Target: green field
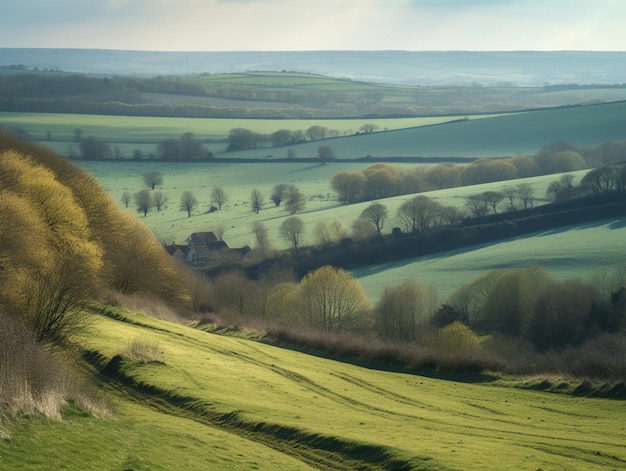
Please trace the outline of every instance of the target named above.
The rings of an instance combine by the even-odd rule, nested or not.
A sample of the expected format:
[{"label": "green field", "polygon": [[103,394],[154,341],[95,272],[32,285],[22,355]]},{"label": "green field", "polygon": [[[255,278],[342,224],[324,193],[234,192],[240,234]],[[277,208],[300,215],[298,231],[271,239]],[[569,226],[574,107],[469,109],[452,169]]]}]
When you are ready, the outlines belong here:
[{"label": "green field", "polygon": [[37,418],[20,418],[6,429],[12,439],[0,440],[0,460],[7,469],[203,469],[358,469],[358,460],[369,461],[370,469],[406,469],[445,470],[449,469],[516,470],[558,469],[569,470],[619,469],[626,463],[626,427],[622,418],[623,402],[513,389],[505,383],[470,384],[367,369],[261,344],[250,340],[212,334],[126,312],[119,320],[98,316],[92,319],[88,332],[75,339],[84,348],[98,353],[103,366],[136,337],[159,345],[162,361],[144,363],[123,359],[117,373],[142,386],[139,390],[105,381],[103,386],[118,404],[119,414],[115,418],[99,419],[71,414],[61,424]]},{"label": "green field", "polygon": [[423,285],[435,287],[444,299],[457,288],[492,270],[540,265],[558,280],[578,279],[587,281],[626,264],[626,217],[625,217],[539,232],[525,236],[418,258],[359,268],[352,272],[372,299],[377,299],[386,286],[397,285],[407,280],[413,280]]},{"label": "green field", "polygon": [[[254,238],[251,228],[254,221],[263,222],[267,227],[272,244],[278,248],[288,248],[288,243],[279,237],[279,226],[289,215],[282,207],[275,207],[268,198],[275,183],[287,183],[296,185],[308,198],[305,210],[297,214],[305,223],[304,245],[314,244],[313,228],[317,222],[338,219],[349,229],[351,224],[371,202],[343,205],[339,203],[330,185],[330,178],[338,172],[363,169],[371,164],[362,162],[348,163],[337,162],[324,165],[313,163],[258,163],[224,164],[203,163],[183,164],[152,162],[110,162],[76,161],[81,167],[96,177],[105,190],[119,203],[124,190],[134,193],[143,187],[141,174],[150,171],[158,171],[164,175],[164,183],[160,189],[169,199],[168,207],[160,212],[152,211],[140,219],[147,224],[161,241],[169,243],[175,242],[182,243],[192,232],[212,230],[220,226],[226,229],[224,239],[231,247],[254,246]],[[519,183],[530,183],[535,188],[538,205],[546,201],[545,190],[550,182],[559,177],[552,175],[436,191],[424,193],[443,204],[463,207],[468,195]],[[191,190],[199,200],[199,209],[189,218],[179,208],[180,195],[186,190]],[[390,218],[383,231],[388,233],[396,225],[395,214],[398,207],[412,195],[405,195],[381,200],[389,210]],[[229,198],[222,211],[206,213],[210,206],[210,194],[214,186],[222,186]],[[250,194],[253,188],[259,189],[265,196],[266,203],[258,215],[249,208]],[[405,169],[416,168],[417,164],[402,164]],[[130,212],[136,214],[135,208],[128,208]],[[586,172],[576,172],[578,178]]]},{"label": "green field", "polygon": [[[123,155],[129,157],[134,149],[142,149],[146,154],[154,153],[158,142],[166,138],[177,137],[190,130],[218,157],[241,158],[284,158],[288,155],[286,147],[270,147],[225,153],[226,138],[230,129],[241,127],[260,133],[271,133],[280,129],[305,130],[316,123],[338,131],[340,137],[290,146],[296,153],[296,158],[317,157],[317,149],[322,143],[331,147],[339,159],[365,158],[414,157],[439,158],[460,157],[467,158],[509,156],[535,153],[546,144],[557,141],[565,141],[578,146],[593,146],[606,141],[626,139],[626,101],[599,105],[567,107],[501,115],[477,115],[462,119],[448,116],[443,117],[390,119],[293,120],[158,118],[28,113],[0,113],[0,126],[24,128],[32,138],[62,154],[79,153],[73,134],[74,129],[81,128],[85,136],[92,135],[121,149]],[[366,123],[376,124],[380,130],[371,134],[353,135]],[[52,139],[46,140],[48,130]]]},{"label": "green field", "polygon": [[[0,126],[8,129],[21,128],[28,132],[30,138],[63,154],[68,154],[68,150],[73,147],[78,154],[78,145],[75,141],[74,130],[81,129],[84,136],[93,136],[112,145],[118,145],[126,157],[132,156],[132,152],[136,147],[147,153],[155,152],[157,143],[168,138],[177,138],[187,132],[193,132],[196,138],[202,140],[207,148],[215,153],[223,152],[228,144],[224,142],[232,128],[245,128],[261,134],[270,134],[280,129],[300,130],[304,131],[314,125],[320,125],[338,131],[339,135],[358,133],[363,124],[375,124],[380,131],[387,129],[392,130],[444,123],[457,118],[447,116],[433,117],[381,119],[310,119],[226,119],[139,117],[95,115],[39,113],[20,113],[0,112]],[[280,153],[280,157],[286,157],[286,149],[265,148],[261,154]],[[477,119],[489,115],[480,115],[471,117]],[[47,140],[47,132],[51,133],[51,139]]]},{"label": "green field", "polygon": [[[314,227],[318,222],[340,220],[348,230],[351,224],[371,202],[346,205],[339,204],[328,180],[339,171],[365,169],[366,163],[332,163],[327,165],[298,163],[232,164],[191,164],[120,162],[79,162],[80,166],[95,176],[118,203],[124,189],[134,193],[142,187],[141,173],[154,170],[164,174],[162,192],[171,198],[167,208],[160,212],[152,211],[140,219],[165,243],[183,243],[191,233],[224,227],[224,239],[230,247],[254,246],[253,221],[260,221],[266,226],[272,246],[284,250],[290,245],[278,235],[280,224],[290,215],[281,207],[276,208],[269,200],[269,194],[277,181],[296,185],[308,198],[306,209],[297,215],[305,222],[303,245],[315,245]],[[406,260],[378,266],[369,266],[353,271],[372,301],[376,301],[384,288],[411,279],[428,286],[436,286],[443,297],[456,288],[491,269],[542,264],[555,276],[561,279],[575,277],[587,278],[603,267],[613,267],[621,261],[615,258],[621,255],[626,262],[626,240],[618,223],[612,221],[575,228],[556,230],[481,247],[476,247],[414,260]],[[545,191],[550,182],[558,179],[558,175],[547,175],[533,178],[433,191],[424,194],[442,204],[463,208],[469,195],[526,182],[534,187],[537,200],[534,205],[546,204]],[[398,207],[413,195],[406,195],[380,200],[391,214],[382,231],[388,234],[398,223],[395,216]],[[180,196],[187,189],[192,190],[200,202],[200,207],[190,219],[178,207]],[[229,198],[222,211],[208,213],[211,189],[216,185],[223,186]],[[251,211],[249,201],[252,188],[257,188],[265,195],[266,204],[258,215]],[[577,183],[587,171],[574,172]],[[404,164],[403,168],[414,168],[416,164]],[[127,211],[137,214],[133,207]]]}]

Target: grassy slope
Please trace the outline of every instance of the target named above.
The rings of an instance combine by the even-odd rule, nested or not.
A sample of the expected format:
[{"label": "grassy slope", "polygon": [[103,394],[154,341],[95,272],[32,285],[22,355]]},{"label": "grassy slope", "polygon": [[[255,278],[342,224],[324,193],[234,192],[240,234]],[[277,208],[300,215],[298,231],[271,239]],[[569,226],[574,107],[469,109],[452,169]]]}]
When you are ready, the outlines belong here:
[{"label": "grassy slope", "polygon": [[[169,207],[160,213],[153,211],[142,219],[162,241],[182,243],[192,232],[216,229],[219,225],[226,229],[224,239],[231,247],[254,246],[254,237],[251,230],[252,221],[261,221],[267,227],[271,243],[278,248],[289,247],[279,236],[279,226],[289,215],[282,207],[276,208],[270,203],[257,215],[249,209],[250,189],[259,188],[267,198],[275,182],[294,183],[310,198],[304,212],[296,214],[305,222],[304,244],[315,244],[313,229],[317,222],[339,219],[347,228],[371,202],[348,205],[338,205],[329,184],[330,176],[344,170],[365,168],[368,164],[362,163],[347,164],[335,163],[325,165],[296,163],[290,164],[212,164],[179,165],[168,163],[133,163],[81,162],[81,166],[96,176],[104,187],[118,202],[124,188],[135,193],[141,186],[141,173],[156,169],[164,174],[163,192],[170,197]],[[363,285],[370,299],[376,301],[385,287],[413,279],[424,285],[437,286],[439,293],[445,297],[458,287],[491,269],[521,266],[537,263],[544,266],[559,279],[578,277],[587,279],[603,268],[611,268],[626,260],[626,252],[622,224],[618,221],[606,221],[579,227],[562,229],[483,246],[469,248],[423,258],[361,268],[353,272]],[[559,176],[549,175],[534,178],[434,191],[425,194],[443,204],[462,207],[468,195],[523,182],[533,184],[540,205],[546,201],[542,196],[548,184]],[[180,195],[184,189],[191,189],[200,201],[200,209],[190,219],[177,208]],[[223,185],[230,198],[222,212],[206,214],[213,185]],[[388,233],[396,224],[395,211],[410,195],[379,200],[389,209],[390,217],[383,230]],[[577,182],[586,171],[575,172]]]},{"label": "grassy slope", "polygon": [[[447,124],[340,138],[323,141],[335,151],[338,158],[362,158],[370,155],[374,157],[488,157],[535,153],[545,144],[560,140],[583,146],[592,146],[608,140],[618,140],[626,138],[626,102],[609,104],[535,111],[481,119],[471,119]],[[295,147],[299,156],[316,156],[320,142],[312,142]],[[250,157],[260,157],[275,152],[261,149],[229,154]]]},{"label": "grassy slope", "polygon": [[[0,112],[0,125],[9,128],[21,128],[27,131],[32,139],[65,155],[72,146],[78,154],[78,146],[74,139],[74,130],[80,128],[83,132],[83,136],[94,136],[112,145],[118,145],[125,156],[130,157],[134,149],[140,149],[147,153],[154,153],[158,142],[167,138],[177,138],[186,132],[193,132],[195,137],[204,141],[208,149],[215,153],[224,151],[227,145],[223,140],[226,139],[231,129],[241,127],[263,134],[270,134],[280,129],[305,130],[316,124],[338,131],[340,135],[356,133],[366,123],[376,124],[380,130],[387,129],[392,130],[443,123],[456,118],[450,117],[431,117],[384,119],[330,119],[326,120],[266,119],[220,119],[186,118],[140,117],[70,114]],[[286,157],[286,148],[274,149],[265,148],[262,156],[273,153],[280,157]],[[51,134],[51,141],[45,140],[48,130]],[[472,118],[482,118],[489,115],[480,115]]]},{"label": "grassy slope", "polygon": [[[309,198],[305,211],[297,214],[306,224],[304,239],[305,244],[314,244],[313,228],[317,222],[339,219],[347,228],[371,202],[348,205],[339,205],[330,185],[330,177],[342,171],[363,169],[371,164],[361,162],[349,163],[332,163],[325,165],[306,163],[246,164],[224,164],[198,163],[194,164],[115,162],[79,162],[80,166],[95,176],[103,187],[119,202],[124,189],[134,193],[142,187],[141,174],[148,171],[158,171],[164,175],[164,183],[161,191],[169,197],[168,208],[158,213],[152,210],[146,218],[140,217],[162,241],[170,243],[176,241],[181,243],[194,231],[214,230],[218,226],[226,227],[225,240],[232,247],[255,244],[251,226],[253,221],[261,221],[267,226],[273,246],[287,248],[286,242],[280,239],[278,230],[281,222],[290,215],[281,207],[275,208],[268,198],[275,183],[288,183],[296,185]],[[435,191],[425,194],[444,204],[462,207],[468,195],[523,182],[533,184],[539,203],[546,202],[543,198],[547,184],[559,177],[550,175],[527,179]],[[189,218],[179,210],[180,196],[184,190],[192,190],[200,202],[198,210]],[[223,186],[229,199],[222,211],[208,214],[211,190],[216,185]],[[390,217],[383,230],[388,233],[397,223],[395,216],[397,207],[412,195],[379,200],[389,209]],[[258,216],[251,211],[249,205],[250,193],[253,188],[258,188],[265,196],[266,203]],[[403,169],[414,169],[417,164],[404,164]],[[580,178],[586,172],[577,172],[576,177]],[[136,214],[133,208],[127,210]]]},{"label": "grassy slope", "polygon": [[[159,344],[165,363],[121,363],[124,374],[165,394],[187,398],[185,414],[202,415],[198,424],[180,417],[172,418],[147,407],[159,403],[153,396],[142,405],[121,398],[119,418],[107,420],[70,416],[61,424],[34,419],[21,419],[8,427],[14,439],[0,442],[0,458],[11,468],[44,469],[51,466],[68,469],[182,469],[278,469],[308,469],[293,459],[316,460],[322,469],[354,469],[355,464],[344,455],[330,452],[349,449],[351,444],[368,444],[370,456],[382,457],[384,466],[392,459],[409,464],[414,469],[591,469],[621,468],[626,460],[623,444],[626,439],[621,402],[517,390],[495,385],[466,384],[398,373],[381,372],[314,357],[238,338],[218,336],[129,313],[123,321],[98,316],[94,319],[89,332],[77,340],[85,347],[104,355],[104,363],[122,350],[136,336]],[[274,431],[270,449],[259,445]]]},{"label": "grassy slope", "polygon": [[582,225],[564,227],[485,245],[480,245],[434,255],[356,269],[352,273],[360,282],[371,299],[378,299],[385,287],[399,284],[407,280],[414,280],[423,285],[436,287],[440,295],[445,298],[457,288],[492,270],[499,269],[508,269],[540,264],[559,280],[574,279],[590,280],[605,270],[610,271],[626,263],[626,217],[616,219],[599,221]]},{"label": "grassy slope", "polygon": [[[547,143],[564,140],[576,145],[592,146],[608,140],[626,139],[626,102],[599,105],[553,109],[499,116],[477,116],[467,120],[439,125],[423,126],[447,121],[451,118],[422,118],[402,120],[335,120],[331,121],[277,120],[216,120],[172,118],[137,118],[106,116],[23,114],[0,113],[0,125],[21,127],[32,132],[34,139],[45,139],[46,130],[52,132],[53,141],[41,141],[62,153],[68,153],[68,146],[75,146],[72,133],[75,128],[82,128],[86,135],[93,135],[105,141],[119,145],[125,155],[131,155],[134,148],[140,148],[146,152],[154,152],[157,142],[167,137],[177,137],[187,131],[193,131],[200,139],[222,139],[233,127],[244,127],[260,132],[270,133],[281,128],[305,129],[314,124],[320,124],[343,133],[357,132],[363,123],[372,122],[391,131],[336,138],[293,146],[298,157],[316,157],[320,143],[330,145],[339,158],[388,157],[487,157],[534,153]],[[262,148],[224,154],[228,157],[265,158],[269,156],[285,158],[287,148]],[[225,143],[211,143],[207,146],[215,153],[225,149]]]}]

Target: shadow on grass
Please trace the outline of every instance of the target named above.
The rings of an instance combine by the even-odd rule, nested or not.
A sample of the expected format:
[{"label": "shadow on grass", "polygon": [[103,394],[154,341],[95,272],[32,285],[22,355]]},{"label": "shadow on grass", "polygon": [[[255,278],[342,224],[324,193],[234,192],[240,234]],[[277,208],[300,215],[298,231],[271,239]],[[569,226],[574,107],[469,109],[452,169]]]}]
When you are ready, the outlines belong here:
[{"label": "shadow on grass", "polygon": [[292,456],[316,468],[326,470],[349,469],[404,471],[415,469],[415,460],[430,461],[429,457],[417,457],[411,461],[399,458],[387,447],[350,441],[342,438],[305,431],[295,427],[272,423],[245,420],[238,411],[220,411],[212,409],[210,405],[192,396],[181,395],[138,380],[124,370],[128,360],[118,354],[109,360],[96,350],[83,351],[83,358],[97,369],[99,378],[111,384],[123,393],[129,394],[146,405],[157,409],[163,413],[190,418],[199,422],[224,430],[265,445],[287,455]]}]

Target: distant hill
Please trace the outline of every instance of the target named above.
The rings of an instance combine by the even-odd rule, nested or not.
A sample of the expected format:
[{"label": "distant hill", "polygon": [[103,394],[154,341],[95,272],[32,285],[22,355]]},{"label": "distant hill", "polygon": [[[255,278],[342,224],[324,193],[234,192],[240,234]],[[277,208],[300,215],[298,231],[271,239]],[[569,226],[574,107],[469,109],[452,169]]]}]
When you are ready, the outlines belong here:
[{"label": "distant hill", "polygon": [[[565,141],[578,146],[594,146],[605,141],[626,139],[626,102],[597,105],[566,107],[520,113],[481,119],[460,120],[444,124],[389,131],[384,131],[310,142],[295,146],[297,155],[301,157],[317,155],[317,149],[322,143],[331,147],[339,159],[364,158],[368,156],[374,158],[413,157],[438,158],[461,157],[465,158],[510,156],[520,154],[533,154],[546,144],[557,141]],[[227,153],[222,156],[243,157],[263,157],[269,154],[279,157],[284,156],[284,150],[277,148],[263,148],[246,151]]]},{"label": "distant hill", "polygon": [[621,84],[626,82],[626,52],[554,51],[473,52],[463,51],[420,52],[404,51],[344,51],[236,52],[163,52],[73,49],[26,49],[0,48],[0,67],[21,64],[28,68],[35,68],[110,75],[144,75],[205,73],[225,73],[251,71],[298,71],[372,82],[419,85],[543,86],[547,84]]}]

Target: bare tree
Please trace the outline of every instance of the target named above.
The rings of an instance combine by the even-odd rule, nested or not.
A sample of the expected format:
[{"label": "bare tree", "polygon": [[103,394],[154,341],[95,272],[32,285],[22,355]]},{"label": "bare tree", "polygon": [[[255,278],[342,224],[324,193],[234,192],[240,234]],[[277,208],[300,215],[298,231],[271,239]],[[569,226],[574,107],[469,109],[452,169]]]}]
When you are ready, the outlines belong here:
[{"label": "bare tree", "polygon": [[361,213],[360,218],[368,220],[372,222],[376,227],[379,236],[381,235],[381,231],[388,216],[388,212],[386,207],[382,204],[378,203],[374,203],[369,206]]},{"label": "bare tree", "polygon": [[398,218],[406,231],[414,232],[423,231],[428,229],[435,223],[437,214],[442,210],[443,206],[427,197],[422,195],[419,195],[404,202],[398,209]]},{"label": "bare tree", "polygon": [[552,181],[549,185],[546,191],[546,196],[556,202],[566,201],[576,196],[577,190],[573,183],[575,177],[571,174],[560,175],[562,176],[558,180]]},{"label": "bare tree", "polygon": [[290,214],[294,214],[304,209],[306,204],[306,200],[304,194],[300,192],[300,190],[294,187],[291,187],[286,199],[285,208]]},{"label": "bare tree", "polygon": [[481,193],[481,196],[488,206],[492,208],[494,214],[497,213],[497,207],[504,198],[504,194],[500,192],[494,191],[488,191]]},{"label": "bare tree", "polygon": [[386,287],[375,309],[376,330],[381,337],[409,341],[416,340],[418,324],[425,320],[427,293],[426,289],[413,281],[408,281],[398,287]]},{"label": "bare tree", "polygon": [[318,140],[323,139],[327,136],[328,130],[326,127],[318,125],[314,125],[305,130],[305,135],[311,140]]},{"label": "bare tree", "polygon": [[152,190],[154,190],[156,186],[161,186],[163,183],[163,174],[159,172],[155,171],[151,171],[143,174],[142,173],[142,177],[144,184]]},{"label": "bare tree", "polygon": [[473,216],[477,218],[485,216],[488,212],[489,208],[486,200],[480,194],[469,195],[466,201],[466,205],[468,209]]},{"label": "bare tree", "polygon": [[508,186],[504,188],[502,192],[504,196],[509,202],[509,210],[515,211],[517,209],[515,203],[515,202],[517,198],[517,192],[516,188],[511,186]]},{"label": "bare tree", "polygon": [[271,250],[268,235],[267,229],[264,224],[258,221],[254,221],[252,226],[252,230],[255,236],[256,241],[254,249],[262,259],[266,258],[270,254]]},{"label": "bare tree", "polygon": [[191,191],[187,190],[181,195],[180,206],[180,211],[186,211],[189,217],[191,216],[191,212],[196,208],[198,204],[198,200]]},{"label": "bare tree", "polygon": [[280,227],[280,235],[291,243],[294,252],[297,252],[299,249],[301,239],[304,228],[304,223],[300,218],[296,216],[292,216],[284,220]]},{"label": "bare tree", "polygon": [[211,196],[211,203],[217,206],[220,211],[224,205],[228,198],[223,188],[221,187],[215,186],[212,191]]},{"label": "bare tree", "polygon": [[318,147],[318,156],[320,161],[324,164],[329,161],[332,160],[336,159],[336,156],[334,152],[329,145],[323,145]]},{"label": "bare tree", "polygon": [[144,216],[145,217],[149,211],[154,205],[153,198],[151,192],[147,189],[143,189],[133,195],[136,207],[138,212],[143,212]]},{"label": "bare tree", "polygon": [[251,207],[253,211],[257,214],[259,214],[260,210],[261,210],[264,203],[264,199],[263,194],[256,188],[252,190],[251,195],[250,202],[251,200]]},{"label": "bare tree", "polygon": [[276,207],[280,206],[280,205],[290,192],[291,185],[283,183],[279,184],[275,185],[273,189],[270,197],[271,201],[275,204]]},{"label": "bare tree", "polygon": [[154,204],[157,210],[157,212],[161,212],[159,211],[164,208],[168,200],[167,196],[161,192],[158,191],[153,194],[153,198]]},{"label": "bare tree", "polygon": [[369,220],[364,219],[359,217],[353,221],[351,228],[352,230],[352,235],[354,239],[363,241],[373,239],[377,237],[378,233],[375,225]]},{"label": "bare tree", "polygon": [[525,209],[533,207],[534,195],[535,192],[533,188],[530,184],[518,184],[516,187],[517,196],[523,204]]},{"label": "bare tree", "polygon": [[127,190],[125,190],[122,195],[121,201],[125,206],[127,209],[132,199],[132,197],[129,191]]},{"label": "bare tree", "polygon": [[345,172],[341,172],[331,178],[331,187],[337,192],[340,202],[347,204],[357,202],[362,200],[364,195],[367,180],[362,171],[347,171]]}]

